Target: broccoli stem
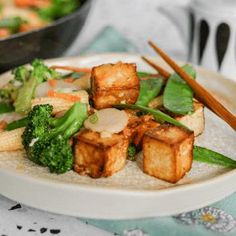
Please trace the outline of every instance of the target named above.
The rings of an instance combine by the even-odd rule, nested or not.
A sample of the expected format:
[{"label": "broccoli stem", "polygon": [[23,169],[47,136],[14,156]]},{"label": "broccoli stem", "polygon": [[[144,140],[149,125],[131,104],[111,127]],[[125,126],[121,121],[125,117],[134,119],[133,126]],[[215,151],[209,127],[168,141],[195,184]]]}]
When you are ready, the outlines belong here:
[{"label": "broccoli stem", "polygon": [[50,121],[50,124],[54,126],[55,127],[50,134],[50,138],[52,138],[60,134],[62,134],[62,136],[66,138],[70,138],[74,133],[78,131],[78,129],[82,127],[83,122],[87,117],[87,109],[85,104],[79,103],[75,103],[71,109],[67,111],[63,117],[59,118],[55,118]]},{"label": "broccoli stem", "polygon": [[18,93],[17,98],[14,104],[15,108],[15,110],[17,113],[21,113],[25,114],[28,113],[31,107],[31,100],[34,95],[36,87],[37,87],[38,83],[36,78],[31,77],[24,85],[24,86],[19,89]]}]

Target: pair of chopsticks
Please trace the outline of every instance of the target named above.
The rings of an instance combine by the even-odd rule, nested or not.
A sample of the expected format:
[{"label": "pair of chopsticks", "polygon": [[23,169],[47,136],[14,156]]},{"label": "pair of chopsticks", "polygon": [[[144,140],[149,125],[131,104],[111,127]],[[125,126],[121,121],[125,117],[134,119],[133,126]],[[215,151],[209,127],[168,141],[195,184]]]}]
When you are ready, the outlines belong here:
[{"label": "pair of chopsticks", "polygon": [[[162,50],[158,47],[151,41],[148,41],[149,44],[162,58],[183,80],[192,88],[195,94],[200,101],[217,115],[221,118],[226,122],[236,131],[236,116],[234,115],[221,104],[214,96],[195,80],[193,79],[173,60]],[[168,79],[170,75],[170,73],[153,62],[145,57],[142,57],[142,59],[155,69],[166,79]]]}]

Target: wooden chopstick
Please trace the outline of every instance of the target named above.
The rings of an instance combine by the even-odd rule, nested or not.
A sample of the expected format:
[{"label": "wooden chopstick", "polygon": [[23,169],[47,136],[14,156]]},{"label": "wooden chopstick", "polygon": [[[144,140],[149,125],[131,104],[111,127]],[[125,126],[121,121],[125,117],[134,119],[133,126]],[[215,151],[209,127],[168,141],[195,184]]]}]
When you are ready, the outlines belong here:
[{"label": "wooden chopstick", "polygon": [[148,64],[152,67],[158,71],[156,72],[158,72],[166,79],[168,79],[171,74],[167,71],[158,65],[154,63],[154,62],[143,56],[141,58]]},{"label": "wooden chopstick", "polygon": [[195,80],[193,79],[179,66],[163,51],[158,47],[151,41],[148,41],[149,45],[157,52],[176,73],[180,75],[183,80],[185,80],[195,93],[198,99],[216,114],[220,117],[226,122],[236,131],[236,116],[234,115],[221,104],[213,95],[202,86]]}]

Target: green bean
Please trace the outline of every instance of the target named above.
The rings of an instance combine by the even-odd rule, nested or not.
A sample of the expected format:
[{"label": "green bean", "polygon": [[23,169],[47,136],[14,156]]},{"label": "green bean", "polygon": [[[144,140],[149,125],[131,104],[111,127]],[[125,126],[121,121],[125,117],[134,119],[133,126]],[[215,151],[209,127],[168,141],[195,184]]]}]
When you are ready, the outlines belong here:
[{"label": "green bean", "polygon": [[26,125],[28,121],[29,120],[25,117],[26,118],[23,118],[19,120],[14,121],[8,124],[6,128],[7,131],[9,131],[19,128],[26,126]]}]

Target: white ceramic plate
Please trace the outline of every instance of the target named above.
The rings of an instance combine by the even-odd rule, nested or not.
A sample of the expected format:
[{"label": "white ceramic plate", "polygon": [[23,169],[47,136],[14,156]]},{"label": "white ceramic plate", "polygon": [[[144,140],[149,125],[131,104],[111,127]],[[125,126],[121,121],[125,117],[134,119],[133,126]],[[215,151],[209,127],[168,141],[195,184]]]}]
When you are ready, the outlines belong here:
[{"label": "white ceramic plate", "polygon": [[[36,165],[24,157],[21,152],[16,152],[12,153],[0,153],[0,193],[9,198],[33,207],[57,213],[83,217],[105,219],[118,219],[137,218],[170,215],[199,208],[217,201],[236,191],[236,171],[214,166],[210,166],[206,164],[194,162],[192,170],[180,181],[176,184],[171,184],[154,178],[144,174],[140,167],[140,163],[128,162],[125,168],[121,171],[113,176],[108,178],[94,179],[79,175],[72,171],[62,175],[50,174],[47,169]],[[197,139],[196,143],[220,152],[236,159],[236,133],[226,124],[212,113],[206,109],[205,111],[206,121],[206,126],[204,134]],[[207,71],[201,68],[197,68],[199,82],[210,90],[231,110],[236,114],[236,83],[223,77],[219,74]],[[98,65],[104,63],[123,61],[137,63],[139,70],[153,71],[147,65],[143,63],[139,56],[124,54],[105,54],[92,56],[73,58],[66,58],[51,60],[47,61],[50,64],[70,65],[84,67]],[[8,73],[1,76],[1,81],[8,79],[10,75]],[[166,66],[160,59],[155,58],[161,66]]]}]

